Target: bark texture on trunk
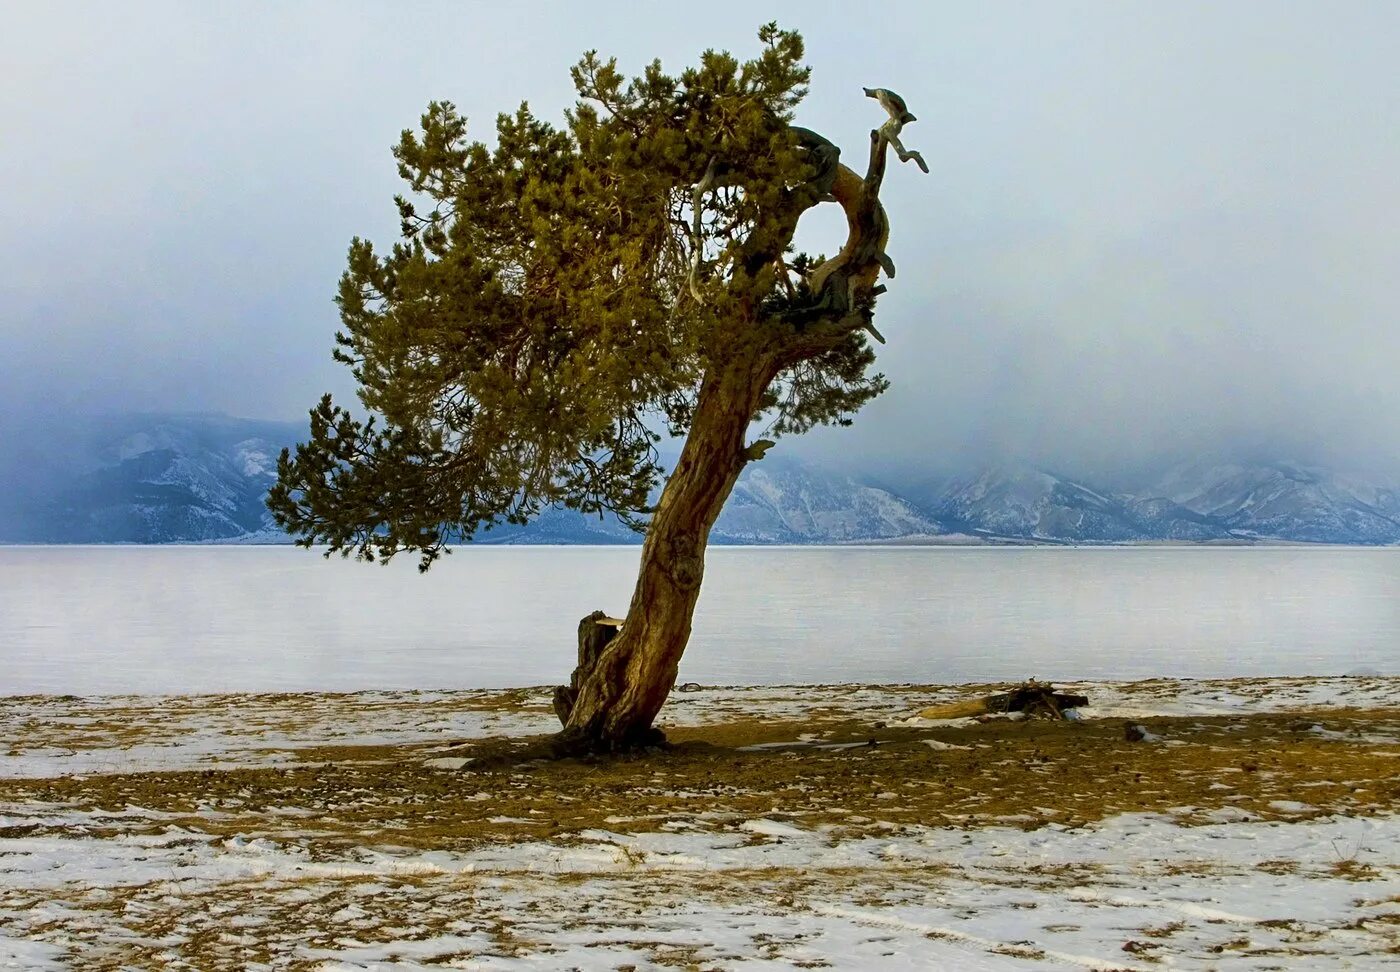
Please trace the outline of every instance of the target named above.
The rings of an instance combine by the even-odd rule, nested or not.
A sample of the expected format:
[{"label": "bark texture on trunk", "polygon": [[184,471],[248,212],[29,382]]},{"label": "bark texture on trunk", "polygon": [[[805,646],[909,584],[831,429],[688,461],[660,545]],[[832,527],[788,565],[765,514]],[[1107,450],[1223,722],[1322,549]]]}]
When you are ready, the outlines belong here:
[{"label": "bark texture on trunk", "polygon": [[654,744],[663,738],[652,726],[673,685],[680,660],[690,634],[694,608],[700,592],[708,535],[747,460],[745,436],[764,392],[779,370],[777,356],[759,350],[704,377],[688,437],[660,498],[643,546],[638,579],[622,631],[603,648],[587,674],[576,673],[577,687],[559,743],[560,751],[612,751]]}]

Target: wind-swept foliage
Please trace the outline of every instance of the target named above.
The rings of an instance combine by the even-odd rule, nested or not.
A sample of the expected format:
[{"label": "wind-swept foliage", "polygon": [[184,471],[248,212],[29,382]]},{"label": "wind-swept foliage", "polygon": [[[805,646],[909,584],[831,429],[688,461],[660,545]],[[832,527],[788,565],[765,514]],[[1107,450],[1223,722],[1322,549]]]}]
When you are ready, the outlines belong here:
[{"label": "wind-swept foliage", "polygon": [[748,62],[707,50],[697,66],[671,76],[656,61],[631,81],[591,51],[571,71],[580,98],[559,128],[536,117],[527,106],[497,117],[495,145],[469,140],[467,121],[450,102],[434,102],[393,151],[409,191],[397,199],[403,236],[385,253],[356,238],[336,298],[343,324],[335,356],[353,369],[362,406],[375,418],[361,421],[326,397],[311,413],[310,439],[282,458],[269,505],[277,521],[306,544],[374,560],[416,550],[425,570],[450,541],[502,522],[523,523],[548,504],[620,516],[642,525],[661,473],[655,446],[661,432],[688,433],[705,377],[737,360],[767,352],[779,363],[758,404],[773,435],[801,432],[818,423],[841,422],[886,386],[882,377],[866,373],[874,357],[851,313],[868,323],[874,294],[812,293],[813,260],[790,251],[799,215],[829,196],[838,153],[828,141],[791,123],[810,80],[799,35],[770,24],[760,31],[761,52]]}]

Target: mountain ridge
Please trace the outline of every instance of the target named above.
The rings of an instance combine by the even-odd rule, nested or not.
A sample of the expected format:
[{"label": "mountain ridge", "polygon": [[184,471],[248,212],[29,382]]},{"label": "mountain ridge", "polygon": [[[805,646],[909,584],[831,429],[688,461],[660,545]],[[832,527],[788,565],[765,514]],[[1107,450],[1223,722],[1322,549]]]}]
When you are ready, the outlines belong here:
[{"label": "mountain ridge", "polygon": [[[1293,461],[1252,462],[1205,457],[1178,464],[1144,481],[1114,488],[1030,464],[1004,463],[930,480],[873,482],[790,456],[774,454],[746,468],[711,535],[720,544],[974,543],[1029,544],[1246,543],[1276,542],[1387,545],[1400,543],[1400,486],[1377,477],[1361,477]],[[0,543],[287,543],[262,503],[275,475],[276,454],[305,434],[301,423],[245,420],[210,414],[138,414],[99,417],[0,438]],[[495,544],[611,544],[640,542],[641,536],[613,518],[587,517],[568,510],[548,509],[526,527],[503,525],[479,534],[472,542]]]}]

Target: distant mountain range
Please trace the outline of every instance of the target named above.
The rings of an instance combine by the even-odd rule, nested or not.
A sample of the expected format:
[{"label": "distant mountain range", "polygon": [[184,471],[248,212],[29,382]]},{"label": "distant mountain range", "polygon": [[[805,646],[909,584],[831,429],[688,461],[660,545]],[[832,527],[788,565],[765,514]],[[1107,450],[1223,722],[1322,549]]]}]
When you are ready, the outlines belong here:
[{"label": "distant mountain range", "polygon": [[[1111,488],[1028,466],[1000,465],[970,475],[897,483],[864,482],[822,466],[773,453],[746,469],[713,533],[716,543],[991,543],[1290,542],[1380,545],[1400,543],[1400,489],[1394,484],[1286,462],[1188,463],[1146,481]],[[279,451],[305,434],[302,423],[261,422],[206,415],[132,415],[93,419],[7,433],[0,441],[0,542],[51,543],[287,542],[262,506]],[[476,538],[487,543],[634,543],[640,536],[614,520],[549,509],[527,527],[499,527]]]},{"label": "distant mountain range", "polygon": [[947,529],[979,535],[1036,541],[1085,543],[1277,541],[1372,545],[1400,543],[1400,491],[1393,485],[1347,477],[1328,470],[1286,462],[1226,463],[1194,462],[1173,467],[1162,477],[1116,492],[1039,470],[997,468],[966,479],[952,479],[922,498],[920,506]]}]

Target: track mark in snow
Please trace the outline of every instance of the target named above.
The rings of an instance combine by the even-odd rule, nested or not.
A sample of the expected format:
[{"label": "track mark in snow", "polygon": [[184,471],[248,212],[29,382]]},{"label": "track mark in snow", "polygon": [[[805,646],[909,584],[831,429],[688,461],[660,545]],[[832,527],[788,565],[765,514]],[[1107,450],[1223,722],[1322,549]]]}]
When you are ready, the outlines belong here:
[{"label": "track mark in snow", "polygon": [[1153,900],[1138,899],[1116,894],[1107,894],[1084,888],[1072,888],[1063,892],[1068,900],[1089,904],[1101,904],[1122,908],[1157,909],[1166,908],[1188,916],[1205,920],[1243,924],[1256,924],[1264,920],[1212,908],[1192,902],[1175,901],[1164,897]]},{"label": "track mark in snow", "polygon": [[895,928],[917,932],[926,936],[972,945],[992,954],[1028,959],[1049,959],[1076,966],[1108,972],[1119,972],[1123,970],[1146,970],[1148,967],[1117,960],[1105,960],[1090,956],[1082,956],[1039,947],[1028,946],[1017,950],[1018,946],[941,926],[911,921],[886,913],[876,913],[844,906],[826,905],[813,905],[811,911],[830,917],[843,918],[863,924]]}]

